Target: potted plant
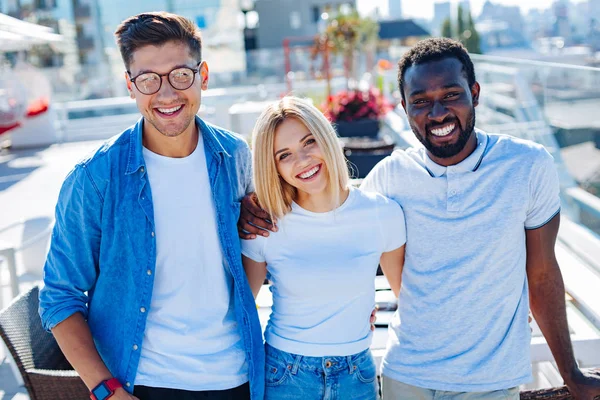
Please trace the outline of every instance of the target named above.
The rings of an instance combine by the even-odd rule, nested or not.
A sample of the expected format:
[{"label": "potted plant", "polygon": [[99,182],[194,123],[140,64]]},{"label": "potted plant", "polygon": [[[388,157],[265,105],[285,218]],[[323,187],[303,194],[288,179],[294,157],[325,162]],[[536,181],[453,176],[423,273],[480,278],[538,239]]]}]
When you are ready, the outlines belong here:
[{"label": "potted plant", "polygon": [[327,24],[324,31],[318,35],[314,46],[317,52],[330,51],[335,55],[341,55],[344,60],[344,68],[349,88],[354,83],[358,81],[358,69],[356,55],[361,54],[370,54],[374,53],[378,41],[379,25],[374,19],[361,17],[355,9],[340,7],[337,12],[332,14],[332,17],[327,19]]},{"label": "potted plant", "polygon": [[378,89],[372,88],[366,90],[355,89],[342,91],[330,97],[327,102],[322,107],[326,116],[335,124],[338,133],[342,137],[354,137],[358,136],[369,137],[376,137],[379,130],[379,119],[392,108]]},{"label": "potted plant", "polygon": [[379,25],[374,19],[361,17],[355,9],[346,5],[342,5],[335,10],[329,10],[325,14],[326,25],[324,29],[314,37],[314,41],[311,51],[311,58],[313,62],[320,58],[322,64],[319,69],[320,75],[326,78],[327,96],[331,97],[331,65],[335,63],[335,58],[339,56],[343,58],[343,67],[347,90],[358,85],[360,69],[358,63],[358,55],[366,55],[365,71],[370,71],[372,67],[370,63],[374,56],[378,41]]}]

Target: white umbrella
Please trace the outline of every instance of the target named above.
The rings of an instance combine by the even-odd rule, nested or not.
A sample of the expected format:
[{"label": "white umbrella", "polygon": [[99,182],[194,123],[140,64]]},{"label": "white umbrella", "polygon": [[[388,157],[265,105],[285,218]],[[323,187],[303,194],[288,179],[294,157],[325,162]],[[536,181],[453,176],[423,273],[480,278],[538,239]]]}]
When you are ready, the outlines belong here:
[{"label": "white umbrella", "polygon": [[0,14],[0,52],[25,50],[33,45],[40,44],[45,44],[60,43],[64,42],[64,36],[53,33],[52,28],[47,27],[19,20],[4,14]]},{"label": "white umbrella", "polygon": [[0,30],[0,52],[22,51],[30,48],[32,44],[35,44],[31,39],[15,33]]}]

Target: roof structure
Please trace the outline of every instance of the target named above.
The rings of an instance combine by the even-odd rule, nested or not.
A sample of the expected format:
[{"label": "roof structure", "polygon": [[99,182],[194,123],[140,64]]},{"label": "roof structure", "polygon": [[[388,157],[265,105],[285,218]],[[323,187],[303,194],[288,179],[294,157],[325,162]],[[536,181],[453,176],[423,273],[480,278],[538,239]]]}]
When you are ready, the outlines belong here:
[{"label": "roof structure", "polygon": [[401,39],[409,37],[415,37],[432,36],[429,32],[417,24],[411,19],[402,19],[404,20],[399,20],[379,21],[380,28],[379,33],[379,38],[382,40]]},{"label": "roof structure", "polygon": [[42,44],[64,43],[64,36],[54,33],[52,28],[46,27],[17,19],[0,13],[0,53],[4,52],[8,52],[26,50],[33,45]]}]

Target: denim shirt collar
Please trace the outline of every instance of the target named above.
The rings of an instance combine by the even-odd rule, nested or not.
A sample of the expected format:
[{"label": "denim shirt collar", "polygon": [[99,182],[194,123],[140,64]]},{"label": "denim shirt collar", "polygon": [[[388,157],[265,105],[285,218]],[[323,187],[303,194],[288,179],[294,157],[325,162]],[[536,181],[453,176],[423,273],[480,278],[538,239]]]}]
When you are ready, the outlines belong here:
[{"label": "denim shirt collar", "polygon": [[[129,149],[128,161],[125,173],[127,175],[137,172],[140,168],[145,167],[142,148],[142,138],[144,119],[145,118],[141,117],[130,132]],[[215,157],[219,154],[223,154],[226,158],[231,156],[216,137],[216,133],[212,126],[205,123],[201,118],[196,115],[195,120],[196,126],[200,128],[201,136],[203,140],[206,154]]]}]

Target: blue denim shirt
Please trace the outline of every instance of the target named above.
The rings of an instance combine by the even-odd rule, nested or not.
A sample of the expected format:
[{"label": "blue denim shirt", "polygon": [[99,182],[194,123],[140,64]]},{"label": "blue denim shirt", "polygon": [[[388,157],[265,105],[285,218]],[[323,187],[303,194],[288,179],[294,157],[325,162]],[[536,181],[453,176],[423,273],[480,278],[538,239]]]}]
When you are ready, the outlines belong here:
[{"label": "blue denim shirt", "polygon": [[[137,124],[107,142],[92,155],[77,164],[67,177],[62,187],[56,209],[56,223],[45,268],[45,285],[40,294],[40,314],[44,328],[49,330],[78,311],[87,319],[97,350],[111,373],[118,378],[129,392],[133,391],[142,345],[148,309],[151,303],[156,257],[156,248],[152,197],[142,153],[143,117]],[[239,216],[241,198],[252,189],[250,151],[244,140],[233,134],[196,118],[205,149],[210,185],[216,210],[218,233],[224,259],[234,278],[235,314],[246,353],[252,399],[262,399],[264,390],[264,351],[261,330],[253,296],[244,273],[236,224]]]}]

